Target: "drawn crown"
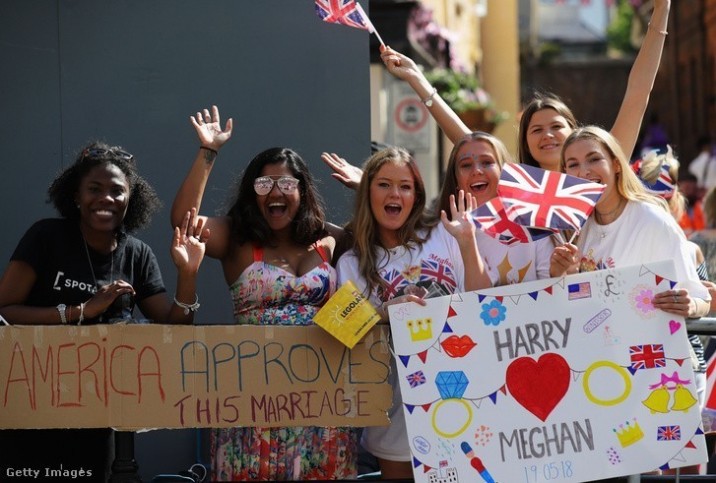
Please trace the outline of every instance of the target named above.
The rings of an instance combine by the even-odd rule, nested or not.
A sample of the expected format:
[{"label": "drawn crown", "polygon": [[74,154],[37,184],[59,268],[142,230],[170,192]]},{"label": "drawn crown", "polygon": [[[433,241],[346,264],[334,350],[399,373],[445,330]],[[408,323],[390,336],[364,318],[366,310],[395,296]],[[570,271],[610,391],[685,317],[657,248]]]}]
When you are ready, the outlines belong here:
[{"label": "drawn crown", "polygon": [[613,430],[616,434],[619,441],[622,447],[626,447],[638,441],[644,437],[644,433],[635,418],[633,425],[628,422],[624,425],[620,425],[619,429],[615,428]]},{"label": "drawn crown", "polygon": [[432,339],[432,320],[429,318],[427,319],[410,320],[407,322],[407,326],[411,334],[411,338],[413,342],[419,341],[428,340]]}]

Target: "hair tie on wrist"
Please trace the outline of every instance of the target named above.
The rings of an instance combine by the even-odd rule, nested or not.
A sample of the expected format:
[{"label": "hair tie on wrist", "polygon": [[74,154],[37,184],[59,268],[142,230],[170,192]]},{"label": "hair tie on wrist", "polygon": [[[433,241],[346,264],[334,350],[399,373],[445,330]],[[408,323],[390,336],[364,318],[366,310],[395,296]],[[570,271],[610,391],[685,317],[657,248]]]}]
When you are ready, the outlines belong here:
[{"label": "hair tie on wrist", "polygon": [[218,151],[212,148],[204,146],[200,146],[200,149],[203,149],[211,152],[215,154],[216,155],[218,155]]},{"label": "hair tie on wrist", "polygon": [[659,30],[654,27],[653,28],[650,22],[648,25],[648,29],[650,29],[660,34],[665,36],[668,35],[668,31],[666,30]]}]

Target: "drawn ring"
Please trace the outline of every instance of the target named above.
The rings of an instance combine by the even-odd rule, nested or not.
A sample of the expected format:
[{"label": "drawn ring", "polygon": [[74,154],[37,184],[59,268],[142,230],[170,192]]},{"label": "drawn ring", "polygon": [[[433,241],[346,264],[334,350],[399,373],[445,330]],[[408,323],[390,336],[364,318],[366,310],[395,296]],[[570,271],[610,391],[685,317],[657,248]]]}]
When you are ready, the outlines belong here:
[{"label": "drawn ring", "polygon": [[[583,380],[583,387],[586,397],[595,404],[606,406],[612,406],[620,403],[626,400],[631,391],[631,382],[627,370],[613,362],[609,361],[599,361],[590,365],[585,372]],[[613,399],[600,399],[593,395],[589,387],[589,379],[593,371],[600,368],[608,368],[612,369],[620,375],[624,382],[624,390],[622,394]]]},{"label": "drawn ring", "polygon": [[[432,426],[436,433],[441,436],[447,438],[453,438],[458,436],[464,432],[471,424],[473,417],[472,409],[466,400],[458,398],[451,398],[447,399],[441,399],[435,406],[432,416]],[[468,413],[466,420],[462,427],[451,433],[444,432],[436,425],[436,418],[439,408],[444,404],[451,401],[462,404]]]},{"label": "drawn ring", "polygon": [[678,299],[676,295],[673,295],[673,299],[675,304],[677,304],[678,303]]}]

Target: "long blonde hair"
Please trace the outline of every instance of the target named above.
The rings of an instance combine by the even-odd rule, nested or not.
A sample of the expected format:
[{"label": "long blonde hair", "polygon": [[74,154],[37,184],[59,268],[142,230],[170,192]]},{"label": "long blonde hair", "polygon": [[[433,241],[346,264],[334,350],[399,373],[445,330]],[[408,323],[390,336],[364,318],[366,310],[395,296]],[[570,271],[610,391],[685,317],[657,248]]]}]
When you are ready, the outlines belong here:
[{"label": "long blonde hair", "polygon": [[603,146],[606,150],[610,159],[618,162],[620,170],[615,176],[617,192],[622,198],[632,201],[642,201],[658,205],[668,211],[667,204],[662,198],[649,194],[640,180],[632,170],[626,156],[616,139],[608,132],[598,126],[586,126],[574,130],[566,139],[563,145],[560,158],[560,170],[565,173],[565,152],[570,145],[581,140],[594,140]]},{"label": "long blonde hair", "polygon": [[359,264],[359,272],[366,282],[368,297],[375,288],[381,288],[384,283],[379,274],[378,260],[379,256],[379,248],[382,247],[377,224],[371,208],[370,191],[372,182],[378,172],[385,164],[392,163],[399,166],[408,166],[414,180],[415,199],[412,209],[406,221],[397,233],[400,245],[410,247],[422,245],[426,240],[418,232],[426,228],[431,228],[432,224],[425,216],[426,195],[424,183],[415,162],[408,152],[399,148],[389,147],[377,152],[368,159],[363,167],[363,176],[357,192],[353,219],[348,228],[353,237],[353,249]]}]

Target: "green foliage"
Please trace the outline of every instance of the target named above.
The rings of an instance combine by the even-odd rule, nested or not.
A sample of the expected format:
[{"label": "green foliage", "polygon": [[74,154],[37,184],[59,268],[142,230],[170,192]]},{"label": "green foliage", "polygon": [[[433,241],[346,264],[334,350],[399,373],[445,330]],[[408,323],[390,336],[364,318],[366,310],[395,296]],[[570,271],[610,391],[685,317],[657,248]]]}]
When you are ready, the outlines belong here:
[{"label": "green foliage", "polygon": [[490,104],[489,94],[482,89],[476,76],[465,72],[461,72],[443,68],[437,68],[426,73],[426,77],[431,84],[436,88],[438,93],[449,106],[456,112],[460,113],[468,110],[482,108]]},{"label": "green foliage", "polygon": [[442,68],[437,68],[425,73],[427,79],[435,88],[440,96],[452,110],[459,114],[470,110],[483,110],[486,121],[496,125],[510,117],[506,111],[499,111],[495,108],[489,93],[481,87],[479,80],[475,75],[465,72]]},{"label": "green foliage", "polygon": [[622,52],[632,52],[635,50],[631,40],[631,27],[634,16],[634,12],[633,8],[628,0],[618,0],[617,7],[617,12],[611,23],[607,28],[607,42],[610,47]]}]

